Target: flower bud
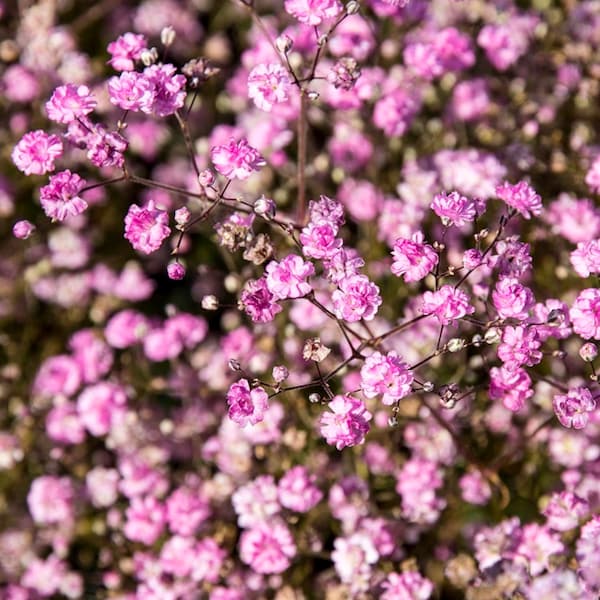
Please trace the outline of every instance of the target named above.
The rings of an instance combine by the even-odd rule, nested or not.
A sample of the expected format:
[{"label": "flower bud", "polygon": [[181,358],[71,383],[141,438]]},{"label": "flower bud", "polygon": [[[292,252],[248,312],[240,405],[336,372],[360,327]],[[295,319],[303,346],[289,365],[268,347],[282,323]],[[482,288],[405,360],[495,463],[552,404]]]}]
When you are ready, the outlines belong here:
[{"label": "flower bud", "polygon": [[209,187],[213,185],[215,181],[215,176],[213,172],[207,169],[199,173],[198,180],[202,187]]},{"label": "flower bud", "polygon": [[172,26],[167,26],[162,29],[160,36],[162,44],[166,47],[171,46],[174,41],[176,36],[176,32]]},{"label": "flower bud", "polygon": [[280,365],[273,366],[272,374],[273,378],[277,383],[281,383],[287,379],[289,375],[288,369],[284,366]]},{"label": "flower bud", "polygon": [[275,44],[277,48],[281,53],[286,54],[292,49],[293,45],[293,40],[289,35],[283,34],[276,39]]},{"label": "flower bud", "polygon": [[465,340],[461,338],[451,338],[447,343],[447,348],[450,353],[458,352],[464,348],[466,344]]},{"label": "flower bud", "polygon": [[492,327],[486,331],[484,335],[484,339],[487,344],[495,344],[500,342],[501,338],[501,333],[498,327]]},{"label": "flower bud", "polygon": [[346,14],[349,15],[353,15],[359,12],[360,8],[360,6],[359,2],[355,0],[351,0],[351,1],[347,3],[345,8],[346,10]]},{"label": "flower bud", "polygon": [[173,262],[168,265],[167,269],[168,277],[173,280],[180,280],[184,278],[186,272],[185,268],[181,263],[177,262]]},{"label": "flower bud", "polygon": [[254,211],[257,215],[262,216],[266,219],[272,219],[275,215],[276,209],[274,201],[272,199],[266,198],[264,195],[257,199],[254,205]]},{"label": "flower bud", "polygon": [[185,226],[190,220],[191,214],[188,208],[184,206],[176,210],[174,214],[174,218],[177,225],[177,229],[183,230]]},{"label": "flower bud", "polygon": [[15,223],[12,230],[14,237],[21,239],[28,239],[35,230],[35,226],[27,220],[22,220]]},{"label": "flower bud", "polygon": [[149,49],[144,49],[141,54],[140,58],[144,66],[150,66],[155,63],[158,59],[158,53],[157,49],[153,47]]},{"label": "flower bud", "polygon": [[321,398],[320,394],[316,393],[311,393],[309,396],[309,401],[312,403],[316,403],[320,402]]},{"label": "flower bud", "polygon": [[311,360],[315,362],[320,362],[328,356],[331,350],[323,344],[319,338],[310,338],[306,340],[303,349],[303,357],[305,361]]},{"label": "flower bud", "polygon": [[241,365],[239,361],[233,358],[228,360],[228,366],[232,371],[237,372],[241,371]]},{"label": "flower bud", "polygon": [[209,311],[217,310],[219,305],[218,299],[213,295],[207,295],[202,298],[201,303],[201,307],[205,310],[211,310]]},{"label": "flower bud", "polygon": [[583,361],[588,362],[593,362],[598,355],[598,348],[593,342],[589,342],[582,345],[579,351],[579,354]]},{"label": "flower bud", "polygon": [[431,392],[433,391],[435,386],[434,386],[433,382],[429,381],[425,381],[427,382],[424,382],[422,387],[425,392]]}]

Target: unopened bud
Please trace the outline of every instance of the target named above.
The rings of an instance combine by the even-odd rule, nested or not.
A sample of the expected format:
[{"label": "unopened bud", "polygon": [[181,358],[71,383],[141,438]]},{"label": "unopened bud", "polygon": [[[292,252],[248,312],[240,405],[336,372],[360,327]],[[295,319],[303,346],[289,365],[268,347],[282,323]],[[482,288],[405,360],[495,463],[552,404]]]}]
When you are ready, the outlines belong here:
[{"label": "unopened bud", "polygon": [[593,362],[597,358],[598,354],[598,347],[593,343],[589,342],[580,347],[579,353],[580,357],[586,362]]},{"label": "unopened bud", "polygon": [[424,382],[422,386],[424,391],[427,392],[431,392],[433,391],[435,386],[434,386],[433,382],[427,381],[425,382]]},{"label": "unopened bud", "polygon": [[281,383],[287,379],[289,375],[289,370],[284,366],[278,365],[273,367],[272,374],[273,378],[276,383]]},{"label": "unopened bud", "polygon": [[155,63],[158,59],[158,53],[157,49],[153,47],[149,49],[144,49],[141,54],[140,58],[144,66],[150,66]]},{"label": "unopened bud", "polygon": [[483,341],[483,337],[479,334],[475,334],[472,338],[472,343],[474,347],[479,347],[482,345]]},{"label": "unopened bud", "polygon": [[181,280],[185,277],[186,271],[185,267],[180,263],[176,261],[169,264],[167,268],[167,273],[169,278],[173,280]]},{"label": "unopened bud", "polygon": [[160,36],[162,44],[166,47],[171,46],[174,41],[176,36],[176,32],[172,26],[167,26],[162,29]]},{"label": "unopened bud", "polygon": [[263,217],[266,219],[271,219],[275,216],[276,210],[275,202],[271,199],[267,198],[264,195],[257,199],[254,205],[254,212],[258,215]]},{"label": "unopened bud", "polygon": [[389,417],[387,422],[389,427],[395,427],[397,426],[399,422],[397,417],[394,415],[393,415]]},{"label": "unopened bud", "polygon": [[451,338],[447,343],[447,348],[450,353],[458,352],[464,348],[466,344],[465,340],[461,338]]},{"label": "unopened bud", "polygon": [[176,210],[174,214],[174,218],[177,225],[177,229],[183,230],[185,226],[190,220],[191,214],[188,208],[184,206]]},{"label": "unopened bud", "polygon": [[314,101],[318,99],[319,97],[319,93],[313,90],[311,90],[307,93],[307,97],[310,101]]},{"label": "unopened bud", "polygon": [[208,310],[210,311],[217,310],[219,305],[218,299],[213,295],[208,295],[203,297],[201,301],[201,305],[204,310]]},{"label": "unopened bud", "polygon": [[215,181],[215,176],[213,172],[207,169],[203,171],[198,175],[198,180],[201,186],[205,187],[209,187],[213,185]]},{"label": "unopened bud", "polygon": [[351,0],[351,1],[347,3],[345,8],[346,10],[346,14],[351,15],[353,15],[359,12],[360,8],[360,3],[355,0]]},{"label": "unopened bud", "polygon": [[316,393],[311,393],[309,396],[309,401],[312,403],[316,403],[320,402],[321,398],[320,394]]},{"label": "unopened bud", "polygon": [[501,333],[498,327],[492,327],[486,331],[484,335],[484,339],[487,344],[495,344],[500,342],[501,338]]},{"label": "unopened bud", "polygon": [[241,371],[241,365],[239,361],[235,359],[229,359],[228,364],[229,368],[233,371],[237,372]]},{"label": "unopened bud", "polygon": [[292,49],[293,45],[293,40],[289,35],[283,34],[276,39],[275,43],[277,48],[281,53],[286,54]]}]

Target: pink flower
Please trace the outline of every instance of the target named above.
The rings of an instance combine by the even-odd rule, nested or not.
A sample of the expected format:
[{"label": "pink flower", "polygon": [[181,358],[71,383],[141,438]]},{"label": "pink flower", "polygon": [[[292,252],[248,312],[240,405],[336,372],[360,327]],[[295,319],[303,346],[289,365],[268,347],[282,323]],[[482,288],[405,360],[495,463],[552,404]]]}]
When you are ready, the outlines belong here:
[{"label": "pink flower", "polygon": [[552,494],[548,503],[542,512],[547,519],[547,525],[553,530],[562,532],[574,529],[579,526],[579,521],[589,514],[590,507],[588,501],[581,498],[575,494],[569,491]]},{"label": "pink flower", "polygon": [[41,175],[54,170],[54,161],[63,154],[63,145],[59,137],[55,135],[50,135],[42,130],[37,130],[26,133],[17,144],[14,148],[11,155],[13,162],[19,170],[28,175],[32,174]]},{"label": "pink flower", "polygon": [[50,357],[43,362],[39,369],[33,384],[33,391],[38,394],[49,397],[61,394],[68,396],[73,395],[81,385],[82,375],[79,364],[71,357],[67,355],[58,355]]},{"label": "pink flower", "polygon": [[248,76],[248,97],[253,100],[255,105],[263,111],[270,112],[274,104],[282,103],[288,100],[290,88],[292,83],[286,69],[281,65],[277,63],[270,64],[260,64],[253,68]]},{"label": "pink flower", "polygon": [[147,47],[147,40],[143,35],[127,32],[119,37],[114,41],[108,44],[107,49],[111,55],[111,59],[107,62],[117,71],[133,71],[135,67],[135,62],[141,58],[142,53]]},{"label": "pink flower", "polygon": [[600,154],[594,160],[591,166],[586,175],[585,180],[586,183],[592,191],[596,193],[600,192]]},{"label": "pink flower", "polygon": [[367,398],[372,398],[382,394],[382,402],[386,405],[391,405],[409,394],[412,389],[413,376],[408,367],[394,351],[384,355],[379,352],[375,352],[367,358],[360,372],[362,391]]},{"label": "pink flower", "polygon": [[168,527],[173,533],[185,536],[190,536],[194,535],[199,526],[210,517],[211,512],[209,502],[200,491],[190,489],[181,487],[174,490],[167,500],[166,504]]},{"label": "pink flower", "polygon": [[94,506],[99,508],[112,506],[118,500],[118,484],[120,477],[118,471],[112,468],[96,467],[88,471],[86,475],[86,489]]},{"label": "pink flower", "polygon": [[119,312],[112,316],[108,322],[105,329],[105,336],[107,341],[112,347],[121,349],[126,348],[135,344],[141,340],[149,327],[148,321],[144,315],[135,311],[127,309]]},{"label": "pink flower", "polygon": [[542,203],[541,198],[527,182],[522,181],[514,185],[505,182],[496,187],[496,195],[508,205],[516,210],[526,219],[530,219],[532,215],[539,216],[542,211]]},{"label": "pink flower", "polygon": [[443,471],[436,462],[418,457],[413,457],[407,461],[397,475],[396,491],[402,496],[402,515],[412,523],[423,524],[432,524],[439,518],[440,513],[446,505],[446,501],[442,498],[436,496],[435,491],[443,486]]},{"label": "pink flower", "polygon": [[322,492],[315,484],[316,477],[308,472],[307,468],[299,465],[294,467],[286,472],[279,482],[278,487],[278,495],[281,505],[296,512],[305,513],[311,510],[315,505],[319,503],[323,496]]},{"label": "pink flower", "polygon": [[570,261],[578,275],[582,277],[587,277],[592,273],[596,274],[600,273],[600,239],[583,242],[579,242],[576,249],[570,255]]},{"label": "pink flower", "polygon": [[448,194],[444,193],[436,194],[431,205],[432,210],[441,218],[442,222],[445,226],[449,226],[453,225],[459,227],[474,220],[477,214],[475,201],[473,201],[455,191]]},{"label": "pink flower", "polygon": [[480,471],[476,470],[465,474],[460,478],[459,483],[461,491],[461,495],[464,501],[473,504],[480,505],[484,505],[488,502],[492,495],[492,490],[488,482],[483,476]]},{"label": "pink flower", "polygon": [[580,292],[569,312],[569,316],[572,322],[574,331],[579,335],[585,339],[595,338],[600,340],[600,289],[594,288],[587,288]]},{"label": "pink flower", "polygon": [[153,200],[150,200],[146,206],[141,207],[132,203],[125,218],[125,232],[124,237],[130,242],[134,249],[147,254],[154,252],[159,249],[165,239],[170,235],[171,231],[168,225],[169,217],[166,211],[156,208]]},{"label": "pink flower", "polygon": [[343,225],[345,220],[344,213],[344,209],[341,203],[336,200],[323,195],[321,195],[319,201],[310,200],[309,205],[310,222],[315,224],[322,223],[328,223],[332,225],[336,231]]},{"label": "pink flower", "polygon": [[192,580],[199,583],[205,581],[211,583],[215,583],[219,578],[219,574],[221,570],[227,554],[225,550],[219,546],[214,539],[207,537],[198,542],[195,549],[193,562],[194,564],[191,575]]},{"label": "pink flower", "polygon": [[526,327],[522,326],[506,326],[503,331],[501,343],[498,348],[498,357],[504,362],[507,369],[514,370],[524,365],[533,366],[542,360],[542,352],[538,349],[542,346],[535,326]]},{"label": "pink flower", "polygon": [[356,322],[362,320],[370,321],[374,318],[379,306],[383,303],[379,292],[379,288],[364,275],[353,275],[338,281],[338,288],[333,292],[332,297],[335,312],[338,318],[342,319],[348,322]]},{"label": "pink flower", "polygon": [[399,88],[386,95],[376,102],[373,114],[373,122],[378,128],[383,130],[384,134],[388,137],[403,136],[409,128],[414,118],[419,111],[421,103],[420,99],[416,97],[415,93],[401,88]]},{"label": "pink flower", "polygon": [[97,104],[96,100],[92,96],[88,87],[83,85],[66,84],[55,89],[53,95],[46,104],[46,112],[49,119],[59,123],[67,124],[92,112]]},{"label": "pink flower", "polygon": [[235,179],[246,180],[255,172],[259,171],[261,167],[265,166],[266,162],[262,155],[244,138],[236,142],[235,138],[230,138],[229,142],[225,145],[217,146],[211,148],[211,159],[217,171],[224,176],[230,179]]},{"label": "pink flower", "polygon": [[162,533],[164,529],[166,518],[164,505],[153,496],[145,496],[132,498],[130,505],[126,511],[126,522],[123,528],[124,535],[130,540],[142,543],[146,545],[152,545]]},{"label": "pink flower", "polygon": [[533,390],[531,387],[531,379],[525,370],[521,368],[511,370],[504,366],[500,367],[493,367],[490,371],[490,381],[489,394],[491,399],[501,399],[504,406],[508,409],[514,412],[521,410],[524,405],[526,400],[533,396]]},{"label": "pink flower", "polygon": [[500,71],[505,71],[519,59],[527,50],[529,43],[529,38],[537,21],[527,16],[522,17],[513,17],[505,23],[485,25],[480,32],[477,38],[478,45],[483,48],[489,61]]},{"label": "pink flower", "polygon": [[67,477],[58,477],[47,475],[36,477],[32,483],[27,497],[27,501],[30,512],[35,522],[41,524],[46,524],[59,523],[72,520],[73,514],[74,489],[71,480]]},{"label": "pink flower", "polygon": [[86,183],[79,175],[73,173],[69,170],[65,170],[51,176],[48,184],[40,189],[40,199],[41,205],[46,215],[54,220],[62,221],[69,216],[75,216],[86,210],[88,206],[87,202],[78,195]]},{"label": "pink flower", "polygon": [[81,421],[93,436],[102,436],[108,434],[114,426],[123,422],[125,416],[127,397],[121,386],[112,383],[102,382],[85,388],[78,398],[77,407]]},{"label": "pink flower", "polygon": [[113,355],[109,346],[97,336],[93,330],[89,329],[84,329],[76,332],[69,341],[69,346],[75,359],[80,367],[83,380],[87,383],[94,383],[109,372],[113,362]]},{"label": "pink flower", "polygon": [[416,571],[406,571],[400,574],[396,573],[390,573],[382,585],[384,592],[380,597],[380,600],[427,600],[433,592],[434,588],[432,582],[422,576]]},{"label": "pink flower", "polygon": [[12,231],[15,238],[22,239],[28,239],[33,232],[35,231],[36,227],[30,221],[26,220],[21,220],[14,223]]},{"label": "pink flower", "polygon": [[575,429],[582,429],[587,425],[589,418],[589,414],[596,409],[596,401],[587,387],[577,387],[571,389],[565,394],[559,394],[555,395],[552,402],[554,411],[560,423],[565,427],[572,427]]},{"label": "pink flower", "polygon": [[398,238],[394,244],[392,253],[394,260],[391,267],[392,273],[398,277],[402,276],[406,282],[410,282],[419,281],[428,275],[438,262],[439,258],[433,247],[425,243],[423,234],[420,232],[415,232],[411,239],[403,238]]},{"label": "pink flower", "polygon": [[240,539],[240,559],[257,573],[266,574],[283,573],[290,565],[290,561],[296,554],[296,546],[289,530],[285,524],[277,519],[266,522],[262,522],[251,529],[243,532]]},{"label": "pink flower", "polygon": [[140,102],[140,109],[144,112],[160,117],[171,115],[184,105],[186,94],[185,88],[186,84],[186,79],[184,75],[176,74],[176,68],[171,64],[157,64],[144,68],[143,75],[152,88],[152,103]]},{"label": "pink flower", "polygon": [[279,262],[273,261],[268,264],[265,270],[267,274],[266,279],[266,284],[269,290],[277,300],[289,298],[299,298],[309,293],[312,289],[311,285],[304,279],[314,274],[314,267],[312,263],[306,262],[299,256],[291,253]]},{"label": "pink flower", "polygon": [[266,278],[263,277],[257,280],[251,280],[247,281],[240,296],[240,304],[253,321],[259,323],[272,321],[276,315],[282,310],[281,306],[276,302],[276,298],[269,289],[267,283]]},{"label": "pink flower", "polygon": [[167,273],[169,278],[173,280],[181,280],[185,277],[186,271],[185,267],[180,263],[175,261],[169,264],[167,268]]},{"label": "pink flower", "polygon": [[363,401],[349,395],[337,395],[329,402],[328,409],[332,412],[324,412],[319,421],[321,435],[325,438],[328,444],[335,445],[338,450],[342,450],[344,447],[362,444],[369,429],[368,421],[372,419],[372,415],[366,408]]},{"label": "pink flower", "polygon": [[46,431],[50,439],[63,443],[75,444],[79,444],[83,442],[86,434],[85,429],[78,415],[75,404],[69,401],[65,401],[55,406],[51,409],[46,418]]},{"label": "pink flower", "polygon": [[336,226],[328,222],[322,222],[314,223],[311,221],[302,231],[300,235],[300,241],[302,245],[302,251],[308,257],[317,259],[330,258],[342,245],[342,240],[336,237],[338,231]]},{"label": "pink flower", "polygon": [[318,26],[325,20],[336,17],[342,9],[342,6],[338,0],[285,0],[284,7],[286,12],[294,17],[300,22],[306,25],[313,26]]},{"label": "pink flower", "polygon": [[428,291],[423,294],[423,300],[421,308],[421,312],[426,315],[433,314],[441,324],[447,325],[454,321],[474,312],[474,307],[470,305],[468,296],[462,291],[450,285],[445,285],[435,292]]},{"label": "pink flower", "polygon": [[230,418],[239,425],[244,427],[249,424],[254,425],[263,420],[265,412],[268,408],[268,395],[261,386],[251,389],[247,379],[242,379],[231,385],[227,393],[228,413]]},{"label": "pink flower", "polygon": [[143,75],[134,71],[125,71],[118,77],[113,77],[108,80],[108,89],[110,102],[124,110],[141,111],[149,114],[152,110],[152,105],[154,101],[154,88],[149,79]]},{"label": "pink flower", "polygon": [[520,320],[524,320],[528,317],[529,311],[536,302],[530,289],[520,284],[516,278],[503,278],[497,284],[492,294],[493,303],[500,317],[504,319],[509,318],[514,318]]},{"label": "pink flower", "polygon": [[242,528],[249,528],[264,522],[274,515],[279,513],[281,509],[278,499],[278,490],[272,475],[262,475],[240,487],[233,494],[231,498],[234,509],[238,517],[238,525]]},{"label": "pink flower", "polygon": [[558,535],[550,531],[547,527],[535,523],[531,523],[523,526],[521,539],[515,551],[514,560],[517,564],[522,561],[528,566],[529,573],[534,577],[540,574],[546,569],[550,567],[549,559],[551,555],[561,553],[566,549]]}]

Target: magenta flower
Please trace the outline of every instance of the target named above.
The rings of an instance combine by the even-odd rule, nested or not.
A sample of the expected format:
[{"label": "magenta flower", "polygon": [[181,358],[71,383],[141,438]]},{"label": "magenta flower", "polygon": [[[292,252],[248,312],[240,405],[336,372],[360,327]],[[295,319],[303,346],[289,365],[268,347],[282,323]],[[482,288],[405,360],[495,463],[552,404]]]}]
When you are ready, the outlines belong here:
[{"label": "magenta flower", "polygon": [[278,483],[278,495],[281,505],[296,512],[305,513],[312,509],[315,505],[319,503],[323,496],[322,492],[315,484],[316,477],[308,472],[306,467],[298,465],[287,471]]},{"label": "magenta flower", "polygon": [[507,369],[514,370],[524,365],[533,366],[542,360],[542,352],[538,349],[542,346],[535,326],[524,327],[525,326],[508,326],[503,329],[501,342],[498,348],[498,357],[504,362]]},{"label": "magenta flower", "polygon": [[242,379],[231,385],[227,393],[228,413],[230,418],[239,425],[244,427],[249,424],[254,425],[263,420],[265,412],[268,408],[268,395],[261,386],[251,389],[247,379]]},{"label": "magenta flower", "polygon": [[124,237],[130,242],[134,249],[147,254],[154,252],[159,249],[165,239],[169,236],[171,231],[168,225],[169,217],[166,211],[156,208],[154,200],[150,200],[144,208],[134,204],[131,205],[125,218],[125,230]]},{"label": "magenta flower", "polygon": [[333,445],[339,450],[351,446],[362,444],[369,429],[368,421],[372,419],[372,414],[367,410],[362,400],[349,395],[337,395],[330,402],[328,406],[329,412],[324,412],[319,421],[321,435],[325,438],[328,444]]},{"label": "magenta flower", "polygon": [[337,0],[285,0],[284,7],[286,12],[294,17],[300,22],[306,25],[313,26],[318,26],[325,20],[336,17],[342,9],[341,3]]},{"label": "magenta flower", "polygon": [[536,302],[530,289],[520,284],[516,278],[503,278],[497,284],[492,294],[492,301],[500,317],[504,319],[509,318],[514,318],[520,320],[524,320],[528,317],[529,311]]},{"label": "magenta flower", "polygon": [[107,435],[113,427],[124,422],[126,410],[127,397],[122,387],[116,384],[105,382],[101,382],[84,389],[77,399],[77,409],[81,421],[88,431],[95,436]]},{"label": "magenta flower", "polygon": [[530,219],[532,215],[539,216],[542,211],[542,202],[541,198],[527,182],[522,181],[514,185],[505,182],[496,187],[496,195],[508,205],[516,210],[526,219]]},{"label": "magenta flower", "polygon": [[160,117],[171,115],[184,105],[186,94],[185,88],[186,84],[186,79],[184,75],[176,74],[176,68],[170,64],[155,65],[148,66],[143,72],[143,75],[152,88],[152,101],[150,105],[145,101],[140,103],[140,109],[144,112]]},{"label": "magenta flower", "polygon": [[158,500],[152,496],[134,497],[125,512],[126,516],[126,520],[123,530],[124,535],[130,540],[142,543],[146,545],[152,545],[163,532],[166,520],[166,513],[164,505]]},{"label": "magenta flower", "polygon": [[74,491],[71,479],[67,477],[58,477],[47,475],[36,477],[32,483],[27,498],[27,503],[31,514],[35,523],[44,524],[59,523],[71,520],[73,516],[73,509]]},{"label": "magenta flower", "polygon": [[379,352],[375,352],[366,359],[360,373],[362,391],[367,398],[372,398],[382,394],[382,402],[386,405],[391,405],[411,393],[413,376],[407,364],[393,351],[384,356]]},{"label": "magenta flower", "polygon": [[314,274],[314,267],[312,263],[306,262],[299,256],[291,253],[279,262],[271,261],[266,268],[266,284],[269,290],[277,300],[289,298],[299,298],[309,293],[312,289],[311,285],[304,279]]},{"label": "magenta flower", "polygon": [[84,85],[67,84],[56,88],[51,98],[46,104],[46,112],[49,119],[59,123],[67,124],[92,112],[97,104],[96,100],[92,96],[88,87]]},{"label": "magenta flower", "polygon": [[204,497],[201,492],[183,487],[180,487],[175,489],[166,502],[166,513],[169,529],[174,533],[183,536],[193,536],[200,525],[210,517],[211,511],[208,499]]},{"label": "magenta flower", "polygon": [[251,528],[267,520],[281,511],[281,507],[278,500],[278,490],[272,475],[262,475],[247,483],[239,487],[233,494],[231,498],[234,509],[238,517],[238,525],[242,528]]},{"label": "magenta flower", "polygon": [[595,193],[600,193],[600,155],[595,157],[595,158],[590,168],[586,174],[585,181],[591,190]]},{"label": "magenta flower", "polygon": [[217,171],[224,176],[230,179],[235,179],[246,180],[255,172],[259,171],[261,167],[265,166],[266,162],[262,155],[244,138],[236,142],[235,138],[231,138],[226,145],[216,146],[211,149],[211,159]]},{"label": "magenta flower", "polygon": [[555,492],[551,497],[550,500],[542,512],[547,519],[547,525],[553,530],[562,532],[574,529],[579,526],[579,521],[589,514],[590,508],[588,501],[569,491],[563,491],[559,493]]},{"label": "magenta flower", "polygon": [[108,80],[108,89],[110,102],[124,110],[151,112],[154,99],[154,87],[148,78],[141,74],[134,71],[125,71],[118,77],[113,77]]},{"label": "magenta flower", "polygon": [[461,226],[468,222],[472,222],[475,218],[477,213],[476,209],[476,205],[474,201],[454,191],[449,194],[444,193],[436,194],[432,202],[431,207],[435,214],[441,218],[442,222],[445,226]]},{"label": "magenta flower", "polygon": [[266,279],[267,278],[263,277],[257,280],[251,280],[247,281],[240,295],[240,304],[254,322],[262,323],[272,321],[276,315],[282,310],[281,306],[277,303],[275,297],[268,287]]},{"label": "magenta flower", "polygon": [[589,277],[592,273],[596,274],[600,273],[600,239],[596,239],[584,242],[579,242],[576,249],[570,255],[570,261],[578,275],[582,277]]},{"label": "magenta flower", "polygon": [[595,338],[600,340],[600,289],[594,288],[587,288],[580,292],[569,312],[569,316],[572,322],[574,331],[579,335],[585,339]]},{"label": "magenta flower", "polygon": [[316,223],[310,222],[302,231],[300,235],[300,240],[303,252],[307,257],[318,259],[329,258],[341,248],[343,241],[336,237],[338,232],[337,228],[334,224],[327,222],[320,222]]},{"label": "magenta flower", "polygon": [[504,367],[493,367],[490,371],[490,379],[489,394],[491,399],[500,399],[505,407],[514,412],[519,411],[524,405],[526,400],[533,396],[533,390],[531,387],[531,378],[524,369],[520,368],[513,370]]},{"label": "magenta flower", "polygon": [[560,423],[565,427],[572,427],[575,429],[582,429],[587,425],[589,418],[589,414],[596,409],[596,401],[589,389],[585,387],[577,387],[571,389],[565,394],[558,394],[553,397],[553,409]]},{"label": "magenta flower", "polygon": [[251,70],[248,76],[248,97],[253,100],[255,105],[263,111],[270,112],[274,105],[288,100],[290,90],[292,83],[287,71],[283,66],[277,63],[271,64],[259,64]]},{"label": "magenta flower", "polygon": [[283,573],[290,565],[291,560],[296,554],[296,546],[293,538],[287,526],[281,520],[273,520],[260,523],[254,527],[242,533],[239,544],[241,560],[257,573],[266,574]]},{"label": "magenta flower", "polygon": [[419,281],[428,275],[438,262],[439,258],[433,247],[426,243],[422,232],[416,232],[411,239],[403,238],[398,238],[394,244],[392,253],[394,260],[391,266],[392,273],[398,277],[402,276],[406,282],[410,282]]},{"label": "magenta flower", "polygon": [[332,297],[335,312],[338,318],[342,319],[348,322],[356,322],[362,320],[372,320],[375,316],[379,307],[383,303],[379,292],[379,288],[364,275],[353,275],[338,281],[338,289],[333,292]]},{"label": "magenta flower", "polygon": [[446,325],[465,316],[474,312],[475,308],[469,304],[469,299],[466,293],[459,289],[454,288],[452,285],[444,285],[439,290],[434,292],[428,291],[423,294],[423,301],[420,309],[422,313],[428,315],[433,314],[441,324]]},{"label": "magenta flower", "polygon": [[40,199],[41,205],[46,215],[54,220],[62,221],[69,216],[74,216],[83,212],[88,206],[87,202],[78,195],[86,182],[78,175],[73,173],[69,170],[64,170],[51,177],[48,184],[40,189]]},{"label": "magenta flower", "polygon": [[107,62],[117,71],[133,71],[135,67],[135,62],[141,58],[142,53],[147,47],[147,40],[143,35],[127,32],[119,37],[114,41],[108,44],[107,50],[111,55],[111,59]]},{"label": "magenta flower", "polygon": [[42,130],[37,130],[26,133],[17,144],[14,148],[11,155],[13,162],[18,169],[27,175],[33,174],[40,175],[50,171],[54,171],[55,166],[53,162],[63,154],[63,145],[59,137],[55,135],[50,135]]},{"label": "magenta flower", "polygon": [[386,95],[376,102],[373,114],[373,122],[378,128],[383,130],[384,134],[388,137],[403,136],[409,128],[414,118],[420,109],[421,101],[416,97],[415,93],[402,88],[399,88]]},{"label": "magenta flower", "polygon": [[428,600],[433,592],[434,587],[431,581],[423,577],[416,571],[406,571],[400,574],[396,573],[390,573],[382,584],[383,593],[380,597],[381,600]]}]

